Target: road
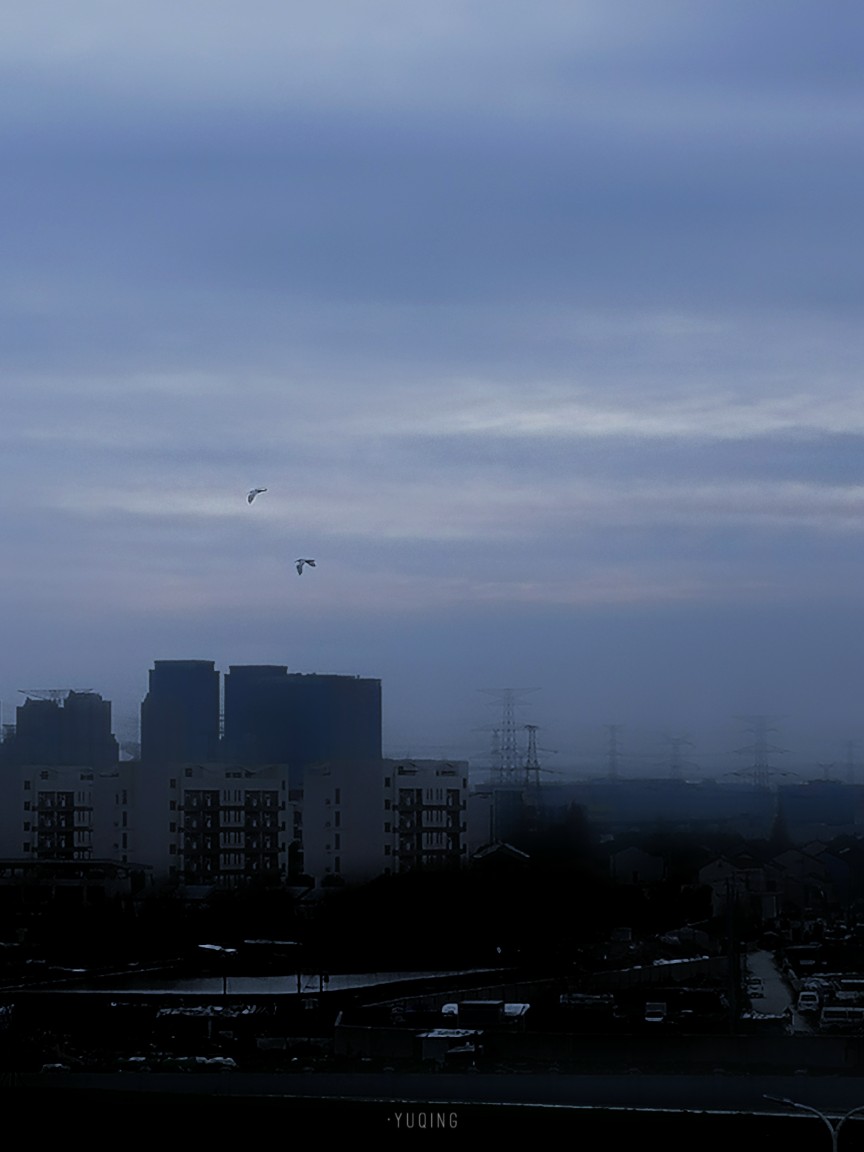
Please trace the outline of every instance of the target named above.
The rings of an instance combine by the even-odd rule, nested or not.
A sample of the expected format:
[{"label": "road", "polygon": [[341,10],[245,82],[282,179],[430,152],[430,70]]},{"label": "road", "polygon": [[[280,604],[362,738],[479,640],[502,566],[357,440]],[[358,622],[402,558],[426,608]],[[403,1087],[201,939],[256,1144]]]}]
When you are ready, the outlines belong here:
[{"label": "road", "polygon": [[777,967],[772,954],[767,951],[755,951],[747,955],[747,972],[763,981],[764,997],[752,999],[753,1011],[780,1015],[787,1011],[791,1012],[790,1025],[793,1033],[810,1034],[813,1030],[807,1019],[797,1012],[795,994]]},{"label": "road", "polygon": [[842,1113],[864,1103],[864,1079],[851,1077],[701,1075],[697,1076],[661,1076],[646,1074],[599,1076],[557,1074],[440,1074],[395,1073],[303,1073],[105,1074],[71,1073],[24,1074],[17,1078],[17,1087],[44,1090],[50,1088],[77,1089],[87,1092],[103,1091],[273,1097],[415,1103],[419,1106],[441,1103],[486,1104],[526,1104],[570,1108],[626,1108],[716,1110],[759,1112],[779,1110],[764,1099],[764,1094],[791,1098],[812,1107]]}]

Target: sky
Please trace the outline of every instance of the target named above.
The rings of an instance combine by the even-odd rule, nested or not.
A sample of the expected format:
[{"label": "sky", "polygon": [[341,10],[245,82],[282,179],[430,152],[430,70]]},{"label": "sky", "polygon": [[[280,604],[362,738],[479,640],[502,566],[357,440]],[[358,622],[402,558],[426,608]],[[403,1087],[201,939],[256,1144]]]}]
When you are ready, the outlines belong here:
[{"label": "sky", "polygon": [[[550,769],[602,770],[609,724],[620,724],[621,774],[657,773],[675,734],[704,773],[741,769],[749,716],[766,715],[787,763],[818,776],[855,740],[864,766],[864,452],[862,211],[864,199],[864,10],[854,0],[552,0],[411,4],[401,0],[147,0],[7,0],[0,15],[0,535],[0,706],[9,723],[24,688],[91,688],[113,701],[117,736],[131,740],[154,659],[286,664],[293,671],[355,674],[383,679],[385,753],[487,759],[504,687],[518,692],[517,723],[534,723]],[[295,558],[317,559],[298,578]]]}]

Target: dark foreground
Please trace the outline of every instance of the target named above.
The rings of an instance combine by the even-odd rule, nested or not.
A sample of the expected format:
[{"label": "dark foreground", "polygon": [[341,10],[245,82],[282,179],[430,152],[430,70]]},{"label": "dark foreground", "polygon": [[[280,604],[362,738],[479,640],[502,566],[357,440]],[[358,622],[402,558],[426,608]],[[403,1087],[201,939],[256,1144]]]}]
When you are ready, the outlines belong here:
[{"label": "dark foreground", "polygon": [[[285,1097],[213,1096],[137,1093],[26,1089],[17,1093],[10,1109],[2,1096],[6,1117],[38,1117],[42,1132],[87,1131],[93,1136],[115,1130],[117,1123],[140,1139],[179,1130],[194,1134],[196,1145],[245,1136],[252,1140],[277,1123],[285,1133],[327,1137],[373,1138],[410,1147],[416,1140],[456,1144],[467,1137],[537,1139],[565,1137],[584,1147],[600,1147],[598,1141],[644,1141],[623,1146],[673,1148],[729,1145],[743,1152],[768,1146],[773,1141],[786,1152],[828,1152],[832,1144],[826,1128],[817,1118],[722,1112],[653,1111],[529,1105],[455,1104],[406,1105],[385,1102],[300,1099]],[[838,1152],[851,1152],[864,1146],[864,1124],[851,1120],[841,1133]]]},{"label": "dark foreground", "polygon": [[[668,1148],[715,1146],[721,1141],[735,1142],[740,1152],[763,1147],[765,1141],[782,1141],[783,1152],[828,1152],[832,1144],[826,1125],[816,1117],[790,1113],[762,1098],[762,1092],[790,1096],[836,1115],[864,1103],[864,1079],[831,1077],[572,1077],[563,1076],[461,1077],[248,1077],[241,1074],[221,1077],[25,1076],[0,1089],[0,1105],[7,1119],[25,1118],[42,1132],[118,1133],[153,1136],[183,1129],[199,1146],[231,1136],[254,1138],[270,1123],[283,1125],[282,1132],[318,1136],[371,1137],[409,1145],[416,1140],[454,1141],[468,1137],[566,1138],[599,1146],[596,1140],[663,1141]],[[864,1118],[851,1118],[840,1133],[839,1152],[864,1148]]]}]

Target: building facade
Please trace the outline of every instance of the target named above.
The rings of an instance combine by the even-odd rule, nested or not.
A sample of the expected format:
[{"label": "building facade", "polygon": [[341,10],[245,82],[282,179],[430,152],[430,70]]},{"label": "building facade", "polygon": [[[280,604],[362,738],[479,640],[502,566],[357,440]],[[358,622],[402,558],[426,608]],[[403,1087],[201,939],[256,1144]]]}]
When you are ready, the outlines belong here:
[{"label": "building facade", "polygon": [[319,882],[337,876],[350,883],[364,882],[379,875],[414,870],[459,869],[467,860],[467,826],[468,762],[380,760],[334,761],[312,767],[306,772],[303,796],[303,842],[305,871]]},{"label": "building facade", "polygon": [[213,661],[191,660],[159,660],[149,674],[149,690],[141,706],[141,760],[147,763],[168,763],[213,762],[218,758],[220,730],[220,691],[219,674]]},{"label": "building facade", "polygon": [[62,699],[30,697],[16,709],[16,724],[2,744],[2,758],[4,762],[18,765],[35,764],[46,766],[85,766],[95,769],[105,769],[116,765],[118,758],[118,744],[112,733],[111,703],[95,692],[68,691]]},{"label": "building facade", "polygon": [[286,666],[234,666],[225,677],[224,754],[226,758],[247,764],[282,763],[290,766],[296,784],[300,785],[303,769],[308,765],[327,760],[349,760],[380,759],[382,735],[381,680],[351,676],[289,673]]}]

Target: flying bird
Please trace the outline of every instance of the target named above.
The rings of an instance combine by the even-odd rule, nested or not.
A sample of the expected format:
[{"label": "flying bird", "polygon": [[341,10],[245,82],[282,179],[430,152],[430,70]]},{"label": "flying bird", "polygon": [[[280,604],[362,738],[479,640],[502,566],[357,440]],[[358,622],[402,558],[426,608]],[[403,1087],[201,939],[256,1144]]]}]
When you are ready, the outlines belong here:
[{"label": "flying bird", "polygon": [[311,567],[315,567],[316,563],[314,559],[298,558],[295,562],[298,575],[302,575],[304,565],[307,565]]},{"label": "flying bird", "polygon": [[255,499],[257,495],[267,491],[267,488],[255,488],[250,490],[247,496],[247,502],[251,505]]}]

